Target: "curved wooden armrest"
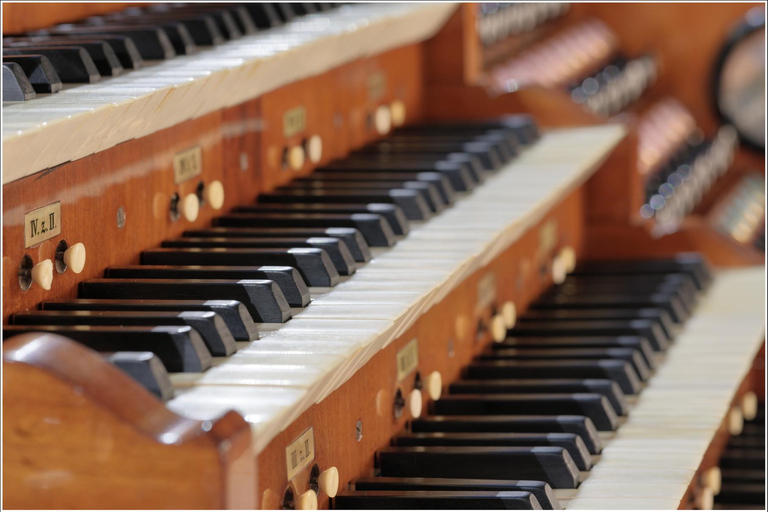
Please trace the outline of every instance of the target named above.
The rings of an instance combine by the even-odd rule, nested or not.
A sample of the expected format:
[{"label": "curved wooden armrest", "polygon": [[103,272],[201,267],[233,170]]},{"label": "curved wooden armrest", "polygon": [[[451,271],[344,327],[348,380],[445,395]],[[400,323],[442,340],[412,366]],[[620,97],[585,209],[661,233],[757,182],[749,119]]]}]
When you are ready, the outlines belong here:
[{"label": "curved wooden armrest", "polygon": [[256,461],[251,451],[251,428],[240,415],[231,411],[210,422],[188,419],[175,414],[131,378],[90,350],[62,336],[40,333],[32,333],[15,337],[3,343],[3,464],[4,508],[254,508],[256,492]]}]

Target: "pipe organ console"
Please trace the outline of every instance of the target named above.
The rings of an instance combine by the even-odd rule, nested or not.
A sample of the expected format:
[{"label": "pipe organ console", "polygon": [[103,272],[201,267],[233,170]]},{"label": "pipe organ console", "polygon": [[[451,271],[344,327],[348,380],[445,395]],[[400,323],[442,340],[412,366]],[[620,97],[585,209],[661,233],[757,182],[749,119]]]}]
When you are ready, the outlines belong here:
[{"label": "pipe organ console", "polygon": [[670,509],[765,509],[765,309],[764,8],[747,4],[364,4],[293,3],[5,4],[3,8],[3,504],[5,508]]}]

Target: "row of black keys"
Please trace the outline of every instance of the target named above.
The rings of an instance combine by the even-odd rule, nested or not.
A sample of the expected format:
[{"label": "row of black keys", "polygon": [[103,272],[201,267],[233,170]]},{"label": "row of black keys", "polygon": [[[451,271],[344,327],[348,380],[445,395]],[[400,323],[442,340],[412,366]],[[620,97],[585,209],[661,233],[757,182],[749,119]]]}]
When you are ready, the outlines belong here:
[{"label": "row of black keys", "polygon": [[671,262],[662,263],[671,271],[665,274],[644,273],[663,264],[658,261],[619,265],[641,276],[615,275],[616,264],[607,264],[589,279],[570,279],[562,286],[553,288],[545,297],[569,294],[585,308],[545,310],[548,324],[537,331],[528,326],[543,321],[539,304],[523,316],[507,340],[486,350],[464,372],[463,379],[448,387],[448,394],[433,404],[430,417],[411,420],[409,432],[394,437],[391,447],[379,451],[376,457],[378,476],[355,481],[353,490],[340,492],[333,501],[334,508],[353,509],[433,508],[508,509],[561,509],[552,488],[578,488],[581,471],[589,471],[601,449],[598,432],[616,430],[627,411],[626,395],[638,394],[655,364],[655,354],[664,351],[645,336],[622,336],[573,334],[565,325],[593,322],[595,317],[631,316],[645,324],[650,317],[661,332],[685,320],[675,320],[663,308],[629,309],[611,311],[589,308],[590,286],[601,288],[609,283],[623,294],[643,283],[656,283],[657,289],[693,300],[710,280],[706,267],[696,258],[683,257],[674,271]]},{"label": "row of black keys", "polygon": [[[107,269],[105,279],[90,280],[80,284],[80,297],[99,300],[43,304],[43,309],[68,308],[74,312],[65,314],[34,312],[13,316],[13,324],[52,325],[51,329],[64,329],[63,325],[133,326],[129,330],[101,327],[74,333],[73,337],[100,350],[139,350],[136,346],[165,347],[153,349],[169,371],[202,371],[211,365],[211,356],[226,356],[234,353],[236,340],[246,341],[258,338],[256,323],[281,323],[291,319],[291,307],[304,307],[310,302],[309,286],[330,287],[372,257],[370,247],[389,247],[409,231],[410,222],[433,215],[452,202],[457,192],[451,180],[458,182],[458,191],[469,191],[537,137],[536,126],[528,116],[514,116],[494,121],[409,128],[338,163],[330,165],[305,184],[312,190],[301,203],[268,203],[285,198],[280,191],[260,197],[261,204],[238,208],[251,213],[232,213],[216,219],[217,228],[187,232],[184,238],[165,242],[163,248],[143,252],[142,265]],[[144,356],[136,364],[153,390],[165,398],[170,391],[154,362]],[[432,204],[418,214],[408,204]],[[111,349],[102,344],[108,331]],[[123,368],[132,363],[120,354]],[[430,166],[433,172],[413,170]],[[98,308],[101,312],[83,312]]]},{"label": "row of black keys", "polygon": [[212,46],[281,25],[298,17],[330,10],[341,4],[321,3],[260,3],[219,5],[215,4],[157,4],[141,8],[137,7],[114,13],[91,17],[77,23],[62,24],[51,28],[3,38],[3,72],[4,90],[3,101],[22,101],[33,98],[36,93],[54,93],[60,90],[63,83],[95,83],[101,78],[120,75],[124,70],[141,69],[145,60],[159,60],[196,53],[198,46]]},{"label": "row of black keys", "polygon": [[758,408],[758,413],[755,419],[745,422],[743,430],[741,434],[730,439],[718,465],[721,469],[722,481],[720,493],[715,496],[715,509],[734,510],[742,510],[746,509],[765,510],[766,483],[765,474],[765,403]]}]

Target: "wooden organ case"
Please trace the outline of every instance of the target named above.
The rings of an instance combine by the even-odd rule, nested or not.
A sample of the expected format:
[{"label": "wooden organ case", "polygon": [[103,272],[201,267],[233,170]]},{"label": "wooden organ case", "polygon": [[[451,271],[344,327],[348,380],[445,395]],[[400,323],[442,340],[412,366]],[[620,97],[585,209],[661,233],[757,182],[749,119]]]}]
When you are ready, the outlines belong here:
[{"label": "wooden organ case", "polygon": [[[712,106],[712,68],[731,29],[760,9],[748,4],[435,4],[55,4],[3,4],[3,506],[9,508],[448,508],[509,506],[555,508],[711,508],[714,502],[748,504],[750,494],[729,480],[748,432],[764,432],[764,155],[744,145]],[[641,329],[615,304],[623,301],[666,318],[666,302],[628,300],[633,285],[650,295],[682,293],[656,289],[654,262],[666,273],[707,280],[685,326],[673,324],[666,344],[645,363],[630,360],[650,374],[628,378],[626,390],[596,400],[611,411],[604,422],[576,413],[556,383],[594,377],[596,364],[578,373],[579,360],[619,361],[612,344],[579,347],[577,339],[646,338],[658,335],[659,326]],[[512,481],[540,481],[539,473],[488,476],[492,446],[511,458],[552,451],[575,471],[573,486],[555,480],[534,491]],[[556,431],[513,424],[515,418],[567,418],[579,425],[560,426],[573,454],[548,437],[543,449],[519,436]],[[477,417],[451,442],[420,445],[412,441],[430,430],[429,422],[460,415]],[[541,305],[555,294],[564,301],[573,290],[575,301],[610,297],[590,318],[579,305],[558,319]],[[553,413],[532,402],[535,393],[569,403]],[[419,484],[410,471],[421,463],[429,480]],[[437,454],[427,462],[406,459],[420,450]],[[688,172],[672,191],[670,173]],[[508,429],[481,424],[508,419]],[[528,338],[555,352],[544,355]]]}]

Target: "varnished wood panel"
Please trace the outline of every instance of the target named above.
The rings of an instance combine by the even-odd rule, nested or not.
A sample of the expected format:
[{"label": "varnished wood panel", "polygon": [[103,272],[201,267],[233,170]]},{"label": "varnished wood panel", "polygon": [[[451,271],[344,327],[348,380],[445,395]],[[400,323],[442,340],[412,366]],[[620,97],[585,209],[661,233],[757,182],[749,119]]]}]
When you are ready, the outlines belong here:
[{"label": "varnished wood panel", "polygon": [[142,5],[142,3],[108,3],[100,2],[60,3],[52,2],[46,3],[24,2],[2,2],[3,26],[4,35],[15,34],[31,30],[45,28],[56,24],[74,21],[87,17],[121,10],[131,6]]}]

